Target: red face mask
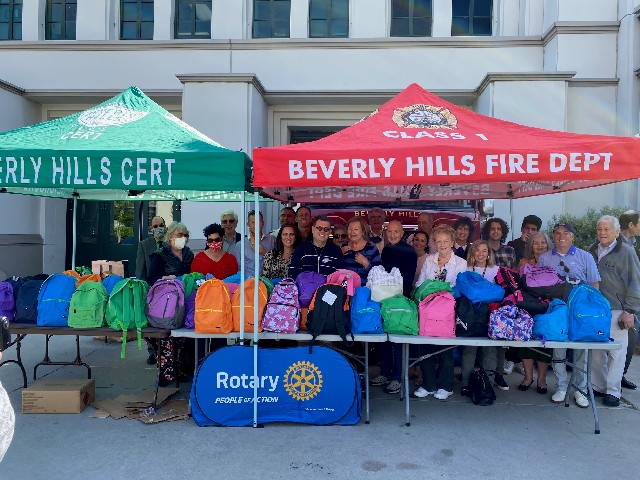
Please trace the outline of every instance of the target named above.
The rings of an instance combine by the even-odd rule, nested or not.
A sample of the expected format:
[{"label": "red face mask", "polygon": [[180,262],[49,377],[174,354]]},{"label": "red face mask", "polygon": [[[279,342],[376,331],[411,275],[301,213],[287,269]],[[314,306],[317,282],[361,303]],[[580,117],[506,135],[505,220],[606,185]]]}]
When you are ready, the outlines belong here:
[{"label": "red face mask", "polygon": [[221,241],[219,242],[208,242],[207,245],[208,248],[213,251],[218,251],[222,250],[223,244],[223,242]]}]

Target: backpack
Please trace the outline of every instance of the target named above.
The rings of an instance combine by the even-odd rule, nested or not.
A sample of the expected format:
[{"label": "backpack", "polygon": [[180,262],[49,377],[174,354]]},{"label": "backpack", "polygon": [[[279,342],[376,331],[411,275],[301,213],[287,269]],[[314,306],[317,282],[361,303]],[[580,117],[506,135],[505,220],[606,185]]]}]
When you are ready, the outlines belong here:
[{"label": "backpack", "polygon": [[565,282],[561,279],[554,268],[546,266],[536,266],[529,264],[524,264],[520,271],[521,277],[521,285],[528,287],[544,287],[551,286]]},{"label": "backpack", "polygon": [[[309,310],[306,326],[308,333],[312,335],[309,351],[311,353],[315,340],[319,335],[328,334],[339,335],[346,345],[353,345],[354,341],[353,335],[350,331],[350,315],[347,288],[340,285],[332,284],[324,284],[315,293],[309,306]],[[351,341],[347,340],[347,334],[351,334]]]},{"label": "backpack", "polygon": [[103,278],[102,279],[102,275],[98,274],[84,274],[86,275],[82,275],[78,278],[76,282],[76,286],[78,286],[85,282],[89,281],[90,282],[101,282]]},{"label": "backpack", "polygon": [[349,296],[353,296],[357,288],[361,287],[361,279],[359,275],[352,271],[344,269],[338,269],[327,277],[326,283],[331,283],[346,286],[347,290]]},{"label": "backpack", "polygon": [[503,299],[502,305],[514,304],[519,308],[526,310],[531,315],[543,314],[547,311],[550,301],[536,296],[525,290],[516,290],[515,292],[508,295]]},{"label": "backpack", "polygon": [[487,337],[488,333],[489,311],[489,304],[485,303],[473,303],[464,296],[460,296],[456,302],[456,337]]},{"label": "backpack", "polygon": [[196,333],[229,334],[233,329],[233,323],[231,301],[225,284],[222,280],[214,279],[206,281],[198,288],[195,301],[195,307],[194,324]]},{"label": "backpack", "polygon": [[165,329],[174,329],[181,328],[184,323],[185,297],[184,288],[182,282],[176,279],[160,279],[149,289],[146,299],[146,313],[148,324],[153,327]]},{"label": "backpack", "polygon": [[498,271],[496,275],[496,283],[502,287],[508,293],[512,293],[520,289],[520,275],[518,270],[505,267],[499,267]]},{"label": "backpack", "polygon": [[412,298],[417,305],[425,298],[430,294],[442,291],[452,293],[453,291],[449,282],[444,281],[434,280],[426,279],[428,280],[423,281],[420,285],[416,287],[412,294]]},{"label": "backpack", "polygon": [[469,271],[458,273],[455,289],[462,295],[469,299],[473,303],[489,303],[502,301],[505,295],[505,290],[500,286],[486,279],[477,272]]},{"label": "backpack", "polygon": [[225,285],[226,286],[229,297],[229,299],[231,299],[236,290],[240,287],[238,283],[228,282],[224,281]]},{"label": "backpack", "polygon": [[351,332],[354,334],[383,334],[382,323],[381,308],[380,303],[376,302],[371,299],[371,290],[365,287],[356,288],[350,304],[351,318]]},{"label": "backpack", "polygon": [[387,298],[403,294],[403,279],[400,271],[397,267],[393,267],[388,273],[382,265],[372,267],[368,274],[366,286],[372,291],[372,300],[379,302]]},{"label": "backpack", "polygon": [[13,322],[15,315],[15,300],[14,296],[13,287],[11,283],[3,280],[0,284],[0,317],[6,317],[9,322]]},{"label": "backpack", "polygon": [[270,297],[275,286],[274,282],[270,279],[264,276],[260,276],[259,279],[265,286],[267,290],[267,296]]},{"label": "backpack", "polygon": [[101,282],[104,287],[105,287],[107,294],[108,295],[110,295],[113,290],[113,289],[117,283],[124,279],[122,276],[115,274],[109,274],[111,275],[107,275]]},{"label": "backpack", "polygon": [[298,298],[298,289],[294,280],[290,278],[286,278],[279,282],[274,288],[270,296],[267,304],[262,322],[262,326],[265,331],[284,333],[295,333],[299,330],[300,316],[300,308]]},{"label": "backpack", "polygon": [[468,385],[470,396],[474,405],[487,406],[492,405],[496,399],[496,395],[486,372],[482,370],[471,372]]},{"label": "backpack", "polygon": [[40,280],[27,280],[21,284],[17,293],[15,323],[22,323],[37,324],[37,311],[39,290],[44,282],[44,279]]},{"label": "backpack", "polygon": [[533,319],[527,311],[519,308],[516,305],[510,304],[501,307],[491,313],[489,322],[488,337],[492,339],[499,339],[521,341],[530,341],[533,324]]},{"label": "backpack", "polygon": [[418,335],[419,331],[418,312],[418,308],[415,303],[402,295],[399,295],[386,299],[381,302],[381,313],[383,321],[383,330],[389,334],[397,334]]},{"label": "backpack", "polygon": [[326,277],[320,273],[314,272],[301,272],[296,278],[296,283],[299,293],[299,302],[301,307],[308,308],[315,293],[318,288],[326,283]]},{"label": "backpack", "polygon": [[134,328],[137,332],[138,349],[142,350],[141,334],[141,330],[147,326],[147,320],[145,312],[147,294],[149,287],[145,281],[133,278],[128,278],[117,283],[113,289],[107,304],[106,321],[107,325],[111,328],[122,332],[122,341],[121,358],[125,358],[125,350],[127,339],[126,331]]},{"label": "backpack", "polygon": [[455,337],[456,320],[455,313],[455,301],[451,293],[447,292],[436,292],[423,299],[418,306],[419,318],[419,335],[422,336],[451,338]]},{"label": "backpack", "polygon": [[[254,298],[255,278],[248,278],[234,293],[231,300],[233,327],[233,331],[240,332],[241,322],[241,289],[244,289],[244,332],[252,333],[254,330]],[[268,299],[267,289],[264,283],[258,280],[259,285],[258,302],[258,331],[261,332],[262,330],[261,322]]]},{"label": "backpack", "polygon": [[38,326],[49,327],[59,327],[68,325],[69,307],[72,295],[76,289],[76,278],[60,273],[52,275],[45,280],[40,289],[38,294],[37,317],[37,322]]},{"label": "backpack", "polygon": [[195,291],[198,287],[198,281],[206,279],[202,273],[198,272],[192,272],[187,274],[183,275],[181,280],[183,285],[185,298],[189,297],[193,291]]},{"label": "backpack", "polygon": [[[553,284],[555,285],[532,287],[527,285],[523,285],[523,291],[530,292],[533,296],[549,300],[556,299],[560,299],[566,302],[574,286],[573,284],[561,280],[561,283]],[[524,284],[524,281],[521,282]]]},{"label": "backpack", "polygon": [[105,314],[107,309],[108,295],[106,287],[102,284],[98,282],[85,282],[76,289],[71,298],[69,312],[68,326],[75,328],[96,328],[105,326]]},{"label": "backpack", "polygon": [[80,278],[80,274],[75,270],[66,270],[63,272],[62,273],[68,276],[74,277],[76,280]]},{"label": "backpack", "polygon": [[185,298],[185,307],[184,328],[190,329],[194,329],[195,325],[195,305],[197,292],[197,288],[196,290],[192,291],[190,295]]},{"label": "backpack", "polygon": [[608,342],[610,337],[611,319],[611,309],[608,300],[595,288],[586,284],[582,284],[574,286],[568,298],[568,316],[569,320],[568,335],[570,341],[597,342]]},{"label": "backpack", "polygon": [[550,341],[569,341],[568,332],[569,321],[568,316],[568,305],[563,301],[555,298],[551,303],[546,313],[540,314],[534,316],[533,335],[542,339],[543,342]]}]

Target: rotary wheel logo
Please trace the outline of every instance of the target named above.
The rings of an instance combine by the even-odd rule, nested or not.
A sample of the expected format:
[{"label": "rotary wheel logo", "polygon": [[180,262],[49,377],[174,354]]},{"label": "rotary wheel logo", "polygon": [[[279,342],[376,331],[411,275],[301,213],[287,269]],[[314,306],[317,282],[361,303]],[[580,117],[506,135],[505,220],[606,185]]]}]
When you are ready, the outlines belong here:
[{"label": "rotary wheel logo", "polygon": [[453,129],[457,128],[457,118],[446,108],[422,104],[418,104],[410,106],[396,109],[393,114],[393,120],[398,126],[406,128],[446,129]]},{"label": "rotary wheel logo", "polygon": [[289,367],[284,376],[284,385],[287,392],[290,396],[297,400],[303,401],[311,399],[318,395],[322,387],[322,375],[319,369],[313,363],[306,361],[302,361],[295,363]]}]

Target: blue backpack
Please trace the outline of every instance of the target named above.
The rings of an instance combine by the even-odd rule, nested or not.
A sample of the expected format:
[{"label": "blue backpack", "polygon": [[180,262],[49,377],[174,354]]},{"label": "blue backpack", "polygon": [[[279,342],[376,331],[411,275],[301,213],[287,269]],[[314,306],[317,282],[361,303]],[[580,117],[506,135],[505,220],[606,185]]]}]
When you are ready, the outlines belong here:
[{"label": "blue backpack", "polygon": [[534,318],[533,335],[538,338],[541,338],[543,342],[550,341],[559,341],[563,342],[569,340],[568,334],[569,324],[569,313],[567,304],[563,301],[559,299],[554,299],[550,304],[546,313],[535,315]]},{"label": "blue backpack", "polygon": [[37,325],[45,327],[59,327],[68,325],[69,308],[72,295],[76,289],[76,278],[60,273],[49,276],[43,283],[38,295],[37,308]]},{"label": "blue backpack", "polygon": [[36,279],[32,280],[28,280],[21,284],[16,297],[16,310],[15,323],[22,323],[37,324],[37,319],[38,297],[40,288],[44,282],[44,279]]},{"label": "blue backpack", "polygon": [[111,293],[115,285],[122,280],[123,280],[123,277],[119,275],[115,274],[111,274],[104,278],[101,283],[105,288],[108,296],[112,294]]},{"label": "blue backpack", "polygon": [[611,314],[611,309],[608,300],[595,288],[586,284],[580,284],[573,287],[567,301],[568,308],[569,326],[568,332],[569,340],[579,342],[608,342],[610,338]]},{"label": "blue backpack", "polygon": [[351,330],[353,334],[383,334],[382,323],[382,319],[380,307],[380,303],[371,300],[371,290],[366,287],[359,287],[355,289],[354,295],[351,300],[350,310],[351,312]]},{"label": "blue backpack", "polygon": [[469,299],[472,303],[487,303],[500,302],[504,299],[505,292],[504,288],[486,279],[481,275],[476,272],[466,271],[458,274],[454,291],[454,296],[458,298],[457,294],[462,295]]}]

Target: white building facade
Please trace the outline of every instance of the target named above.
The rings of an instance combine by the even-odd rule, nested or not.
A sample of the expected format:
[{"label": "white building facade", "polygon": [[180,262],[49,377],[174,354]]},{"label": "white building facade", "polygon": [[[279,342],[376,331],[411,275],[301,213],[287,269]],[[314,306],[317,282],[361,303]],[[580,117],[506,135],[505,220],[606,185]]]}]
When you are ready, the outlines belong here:
[{"label": "white building facade", "polygon": [[[640,132],[640,0],[53,0],[9,0],[0,3],[0,132],[71,114],[100,102],[134,84],[174,114],[228,148],[250,152],[255,147],[290,143],[292,135],[334,130],[353,124],[414,81],[441,97],[479,113],[535,127],[581,133],[631,136]],[[64,270],[70,223],[67,201],[0,194],[0,207],[6,220],[0,223],[0,269],[6,273],[54,272]],[[577,214],[606,205],[639,208],[638,183],[633,181],[600,188],[509,202],[496,202],[496,215],[506,219],[518,230],[523,215],[536,212],[545,221],[562,212]],[[216,219],[212,206],[184,203],[181,210],[196,232]]]}]

